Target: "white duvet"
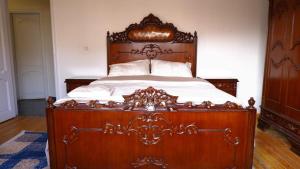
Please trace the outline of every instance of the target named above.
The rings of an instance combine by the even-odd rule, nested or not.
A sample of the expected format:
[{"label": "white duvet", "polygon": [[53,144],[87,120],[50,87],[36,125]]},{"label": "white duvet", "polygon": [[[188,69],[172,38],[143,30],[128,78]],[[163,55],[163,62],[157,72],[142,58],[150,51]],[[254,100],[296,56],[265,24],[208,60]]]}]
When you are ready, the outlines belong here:
[{"label": "white duvet", "polygon": [[195,104],[199,104],[205,101],[210,101],[215,104],[222,104],[228,101],[234,102],[238,104],[242,104],[237,98],[218,89],[213,85],[207,81],[202,79],[197,78],[181,77],[168,77],[145,75],[147,76],[125,76],[105,77],[91,83],[90,85],[77,88],[68,93],[68,97],[58,100],[55,104],[59,104],[67,100],[74,99],[80,102],[85,102],[88,100],[98,100],[102,103],[105,103],[109,101],[123,102],[123,95],[127,95],[132,94],[135,90],[140,89],[144,89],[151,86],[157,89],[162,89],[166,91],[170,95],[178,96],[178,103],[184,103],[190,101]]}]

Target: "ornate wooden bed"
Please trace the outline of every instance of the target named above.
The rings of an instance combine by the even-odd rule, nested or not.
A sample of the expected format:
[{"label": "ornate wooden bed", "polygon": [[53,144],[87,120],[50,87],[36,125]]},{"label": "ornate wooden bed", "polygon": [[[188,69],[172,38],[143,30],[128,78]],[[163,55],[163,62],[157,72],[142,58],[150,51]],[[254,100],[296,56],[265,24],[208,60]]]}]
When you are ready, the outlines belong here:
[{"label": "ornate wooden bed", "polygon": [[[231,102],[217,105],[207,101],[195,106],[191,102],[183,103],[176,103],[177,97],[168,95],[166,91],[150,88],[138,90],[132,95],[124,96],[125,101],[121,104],[111,101],[106,104],[100,104],[95,99],[86,104],[79,103],[74,100],[68,101],[56,106],[52,97],[48,98],[47,119],[51,168],[84,169],[94,168],[109,169],[129,169],[133,168],[150,169],[168,168],[173,169],[217,169],[221,168],[240,169],[250,169],[252,165],[256,111],[253,98],[249,100],[249,106],[245,108]],[[150,14],[138,24],[132,24],[123,32],[107,34],[107,56],[108,65],[118,63],[148,58],[182,62],[192,62],[192,74],[196,77],[197,36],[196,32],[193,34],[181,32],[171,23],[162,23],[160,19]]]}]

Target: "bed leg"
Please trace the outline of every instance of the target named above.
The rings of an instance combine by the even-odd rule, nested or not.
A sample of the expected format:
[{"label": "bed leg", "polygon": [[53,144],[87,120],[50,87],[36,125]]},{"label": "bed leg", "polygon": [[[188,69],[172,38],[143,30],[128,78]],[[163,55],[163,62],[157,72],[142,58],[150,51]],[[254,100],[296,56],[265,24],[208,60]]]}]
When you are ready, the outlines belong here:
[{"label": "bed leg", "polygon": [[261,116],[260,118],[259,116],[258,123],[257,127],[263,131],[264,131],[270,127],[270,125],[266,123],[266,122],[261,119]]},{"label": "bed leg", "polygon": [[56,169],[56,163],[55,140],[54,135],[55,137],[54,130],[55,132],[54,125],[54,112],[55,106],[53,105],[55,101],[55,98],[53,97],[49,97],[47,101],[48,103],[46,111],[47,123],[48,142],[49,157],[50,164],[47,165],[49,165],[51,169]]}]

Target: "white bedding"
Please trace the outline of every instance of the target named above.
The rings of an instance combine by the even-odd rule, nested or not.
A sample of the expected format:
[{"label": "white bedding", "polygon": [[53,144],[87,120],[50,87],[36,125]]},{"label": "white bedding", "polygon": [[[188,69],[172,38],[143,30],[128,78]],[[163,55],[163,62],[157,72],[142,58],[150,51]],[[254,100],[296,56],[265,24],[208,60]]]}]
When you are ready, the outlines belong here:
[{"label": "white bedding", "polygon": [[205,80],[197,78],[181,77],[169,77],[146,75],[144,76],[125,76],[105,77],[93,82],[88,86],[80,87],[68,93],[68,97],[59,100],[54,104],[59,104],[65,101],[72,99],[76,100],[79,102],[85,102],[88,100],[98,100],[102,103],[105,103],[109,101],[123,102],[123,95],[127,95],[132,94],[135,90],[140,89],[144,89],[151,86],[157,89],[162,89],[166,91],[170,95],[178,96],[178,103],[184,103],[191,100],[195,104],[199,104],[205,101],[210,101],[215,104],[222,104],[228,101],[234,102],[238,104],[242,104],[237,98],[218,89],[210,83]]}]

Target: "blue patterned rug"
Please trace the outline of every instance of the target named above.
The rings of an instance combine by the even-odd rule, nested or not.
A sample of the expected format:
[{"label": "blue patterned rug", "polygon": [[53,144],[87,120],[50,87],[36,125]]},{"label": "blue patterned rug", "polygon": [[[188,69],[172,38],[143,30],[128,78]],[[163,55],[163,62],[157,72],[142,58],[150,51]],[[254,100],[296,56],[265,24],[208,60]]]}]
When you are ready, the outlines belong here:
[{"label": "blue patterned rug", "polygon": [[47,169],[47,160],[45,150],[47,139],[47,133],[39,132],[34,132],[22,131],[22,132],[4,144],[0,145],[0,169]]}]

